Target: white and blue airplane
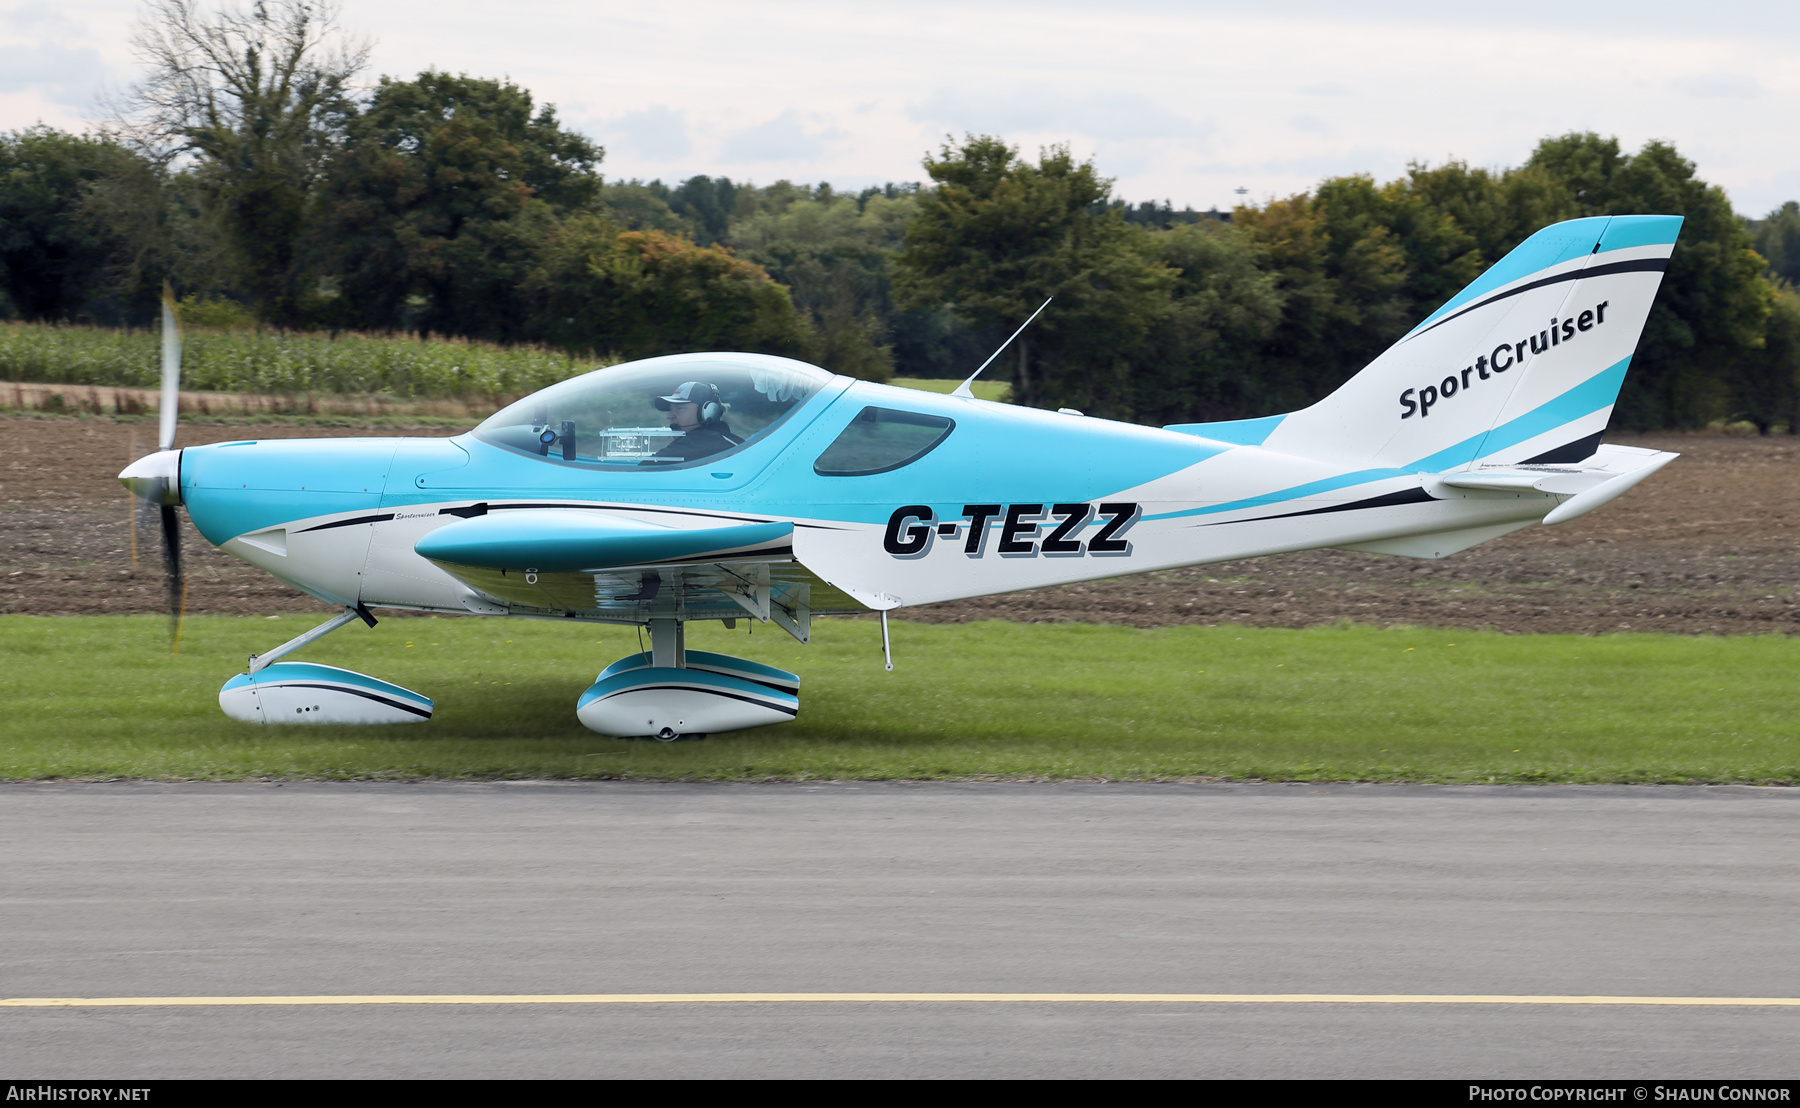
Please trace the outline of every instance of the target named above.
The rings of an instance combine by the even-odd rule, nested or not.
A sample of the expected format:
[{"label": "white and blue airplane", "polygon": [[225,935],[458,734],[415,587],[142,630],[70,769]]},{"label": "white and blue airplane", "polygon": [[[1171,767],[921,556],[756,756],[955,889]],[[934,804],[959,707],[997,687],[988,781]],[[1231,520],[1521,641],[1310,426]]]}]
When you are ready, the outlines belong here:
[{"label": "white and blue airplane", "polygon": [[975,400],[966,386],[947,396],[853,380],[796,361],[747,353],[684,354],[619,364],[540,390],[457,437],[243,441],[173,449],[177,357],[166,357],[161,447],[120,474],[129,489],[162,506],[173,565],[176,505],[208,541],[343,612],[251,662],[219,694],[227,715],[256,722],[397,722],[429,719],[432,700],[396,684],[328,665],[275,660],[379,608],[599,622],[648,628],[650,648],[608,665],[575,705],[581,723],[605,735],[667,739],[784,722],[798,713],[798,676],[766,665],[684,647],[689,621],[771,621],[804,644],[814,615],[872,612],[886,613],[910,605],[1319,547],[1438,559],[1531,524],[1565,522],[1613,500],[1677,455],[1600,442],[1682,223],[1677,216],[1578,218],[1541,229],[1321,402],[1282,416],[1156,428]]}]

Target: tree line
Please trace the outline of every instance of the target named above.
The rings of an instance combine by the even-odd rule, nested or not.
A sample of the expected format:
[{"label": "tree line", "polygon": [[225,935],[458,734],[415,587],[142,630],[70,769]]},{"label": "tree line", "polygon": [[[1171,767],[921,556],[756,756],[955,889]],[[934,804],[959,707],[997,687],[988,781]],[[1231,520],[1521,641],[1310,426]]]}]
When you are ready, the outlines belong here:
[{"label": "tree line", "polygon": [[1502,170],[1416,163],[1399,179],[1380,184],[1367,175],[1325,179],[1314,191],[1235,210],[1229,222],[1205,220],[1159,228],[1131,222],[1107,202],[1110,183],[1091,165],[1053,147],[1031,163],[998,139],[979,137],[947,144],[924,164],[935,186],[922,192],[893,271],[900,304],[950,303],[966,318],[1010,328],[1050,295],[1057,299],[1014,360],[1014,395],[1022,401],[1152,422],[1233,418],[1292,410],[1326,395],[1529,235],[1550,222],[1585,216],[1676,213],[1686,221],[1614,416],[1614,426],[1640,429],[1705,425],[1716,420],[1749,421],[1762,430],[1800,427],[1800,299],[1793,287],[1800,250],[1800,208],[1790,203],[1760,222],[1745,221],[1672,145],[1654,141],[1630,154],[1614,138],[1576,133],[1544,139],[1520,167]]},{"label": "tree line", "polygon": [[1032,159],[993,135],[950,140],[923,160],[926,181],[846,192],[784,181],[764,186],[700,175],[678,183],[605,179],[602,150],[513,82],[431,71],[355,87],[368,52],[308,0],[269,0],[241,14],[204,14],[193,0],[153,0],[133,39],[148,75],[110,125],[82,135],[40,126],[0,136],[0,317],[135,326],[150,323],[163,280],[178,288],[188,320],[205,325],[451,336],[625,358],[720,347],[794,355],[861,378],[964,376],[1048,297],[1055,302],[1003,360],[1016,402],[1146,422],[1241,418],[1294,409],[1325,395],[1541,225],[1578,216],[1664,212],[1687,219],[1613,422],[1627,428],[1689,427],[1724,420],[1800,430],[1800,206],[1790,202],[1761,220],[1744,220],[1672,145],[1653,141],[1634,153],[1592,132],[1546,138],[1517,168],[1414,164],[1402,178],[1331,177],[1309,192],[1218,213],[1121,200],[1095,165],[1054,146]]}]

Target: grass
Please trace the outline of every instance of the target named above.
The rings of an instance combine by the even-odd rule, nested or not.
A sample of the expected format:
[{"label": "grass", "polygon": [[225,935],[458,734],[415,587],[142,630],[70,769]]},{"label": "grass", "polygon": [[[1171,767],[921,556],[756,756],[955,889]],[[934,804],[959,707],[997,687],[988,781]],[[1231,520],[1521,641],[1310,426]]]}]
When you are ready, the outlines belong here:
[{"label": "grass", "polygon": [[782,726],[674,744],[606,739],[584,731],[574,719],[574,701],[599,667],[637,648],[630,629],[513,620],[389,619],[373,630],[350,627],[300,655],[373,673],[435,696],[439,713],[429,724],[380,728],[264,728],[228,721],[216,707],[216,690],[253,649],[266,649],[312,624],[312,618],[197,617],[187,621],[181,656],[168,656],[165,620],[145,616],[58,618],[0,616],[0,688],[9,709],[0,719],[0,778],[658,778],[662,779],[1187,778],[1481,782],[1800,782],[1800,728],[1794,723],[1792,682],[1800,641],[1778,637],[1526,636],[1344,626],[1296,631],[1190,627],[1150,630],[1084,625],[894,624],[896,672],[882,671],[877,627],[868,621],[820,621],[808,648],[767,627],[753,636],[697,624],[690,645],[752,657],[802,673],[801,718]]},{"label": "grass", "polygon": [[[916,389],[944,394],[950,393],[960,384],[960,380],[908,378],[894,378],[889,383],[896,386]],[[971,387],[972,393],[979,399],[1000,402],[1009,402],[1011,395],[1010,384],[1002,380],[977,380]]]}]

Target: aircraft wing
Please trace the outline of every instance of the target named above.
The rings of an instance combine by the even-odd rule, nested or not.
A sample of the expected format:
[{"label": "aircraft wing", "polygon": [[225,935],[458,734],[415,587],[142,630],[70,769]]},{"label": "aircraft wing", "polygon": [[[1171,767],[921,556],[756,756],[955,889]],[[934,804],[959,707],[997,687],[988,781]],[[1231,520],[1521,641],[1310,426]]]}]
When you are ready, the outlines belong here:
[{"label": "aircraft wing", "polygon": [[437,528],[416,542],[415,551],[502,609],[516,614],[579,615],[636,624],[651,618],[724,619],[746,616],[774,622],[804,642],[809,636],[809,617],[816,612],[860,612],[864,607],[794,561],[791,522],[733,522],[714,527],[685,528],[649,523],[611,512],[568,508],[493,510]]}]

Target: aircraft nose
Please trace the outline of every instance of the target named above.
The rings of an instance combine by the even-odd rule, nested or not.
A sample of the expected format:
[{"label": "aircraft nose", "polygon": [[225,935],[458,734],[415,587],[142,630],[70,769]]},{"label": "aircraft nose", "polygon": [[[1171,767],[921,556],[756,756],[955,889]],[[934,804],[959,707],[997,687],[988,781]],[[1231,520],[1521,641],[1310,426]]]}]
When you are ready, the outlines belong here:
[{"label": "aircraft nose", "polygon": [[155,504],[170,506],[179,505],[182,501],[179,479],[181,450],[165,450],[148,455],[130,464],[119,475],[120,482],[136,496]]}]

